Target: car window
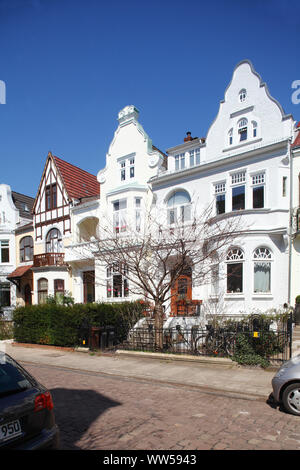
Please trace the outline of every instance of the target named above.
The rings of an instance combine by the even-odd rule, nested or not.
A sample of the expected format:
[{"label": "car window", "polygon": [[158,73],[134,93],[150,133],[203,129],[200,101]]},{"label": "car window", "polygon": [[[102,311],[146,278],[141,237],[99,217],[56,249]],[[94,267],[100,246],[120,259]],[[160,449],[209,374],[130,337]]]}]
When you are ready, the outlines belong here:
[{"label": "car window", "polygon": [[2,397],[10,394],[17,393],[32,387],[32,383],[30,382],[29,378],[26,374],[10,357],[4,355],[0,357],[0,397]]}]

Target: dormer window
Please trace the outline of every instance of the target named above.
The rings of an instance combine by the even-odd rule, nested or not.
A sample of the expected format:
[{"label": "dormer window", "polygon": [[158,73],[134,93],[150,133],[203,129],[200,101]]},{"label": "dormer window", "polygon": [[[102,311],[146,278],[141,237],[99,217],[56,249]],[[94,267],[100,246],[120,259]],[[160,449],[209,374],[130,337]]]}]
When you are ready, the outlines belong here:
[{"label": "dormer window", "polygon": [[244,102],[246,98],[247,94],[246,89],[242,89],[241,91],[240,89],[239,96],[239,100],[240,102]]},{"label": "dormer window", "polygon": [[247,139],[247,129],[248,123],[247,119],[244,118],[240,120],[238,124],[238,132],[240,136],[240,141],[248,140]]}]

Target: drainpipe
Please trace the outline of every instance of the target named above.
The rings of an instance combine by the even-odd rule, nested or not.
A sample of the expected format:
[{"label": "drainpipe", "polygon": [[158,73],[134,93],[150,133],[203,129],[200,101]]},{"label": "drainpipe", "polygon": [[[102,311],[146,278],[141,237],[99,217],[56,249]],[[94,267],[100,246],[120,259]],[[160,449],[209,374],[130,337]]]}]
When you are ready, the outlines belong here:
[{"label": "drainpipe", "polygon": [[289,222],[289,261],[288,284],[288,305],[291,305],[291,281],[292,259],[292,243],[293,215],[293,161],[291,149],[291,143],[292,139],[290,137],[288,140],[288,153],[290,161],[290,199]]}]

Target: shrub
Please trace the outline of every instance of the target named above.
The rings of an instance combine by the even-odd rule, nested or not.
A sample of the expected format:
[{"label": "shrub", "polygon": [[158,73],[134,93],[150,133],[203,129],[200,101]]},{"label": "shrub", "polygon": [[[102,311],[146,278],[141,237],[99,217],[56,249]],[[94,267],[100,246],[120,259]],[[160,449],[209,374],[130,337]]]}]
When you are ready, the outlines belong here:
[{"label": "shrub", "polygon": [[13,337],[13,331],[12,322],[8,321],[4,321],[0,319],[0,340],[5,340],[14,338]]},{"label": "shrub", "polygon": [[88,330],[92,326],[111,326],[114,328],[116,337],[121,340],[126,338],[127,333],[141,316],[142,308],[140,302],[126,302],[118,304],[95,303],[89,304],[64,305],[50,300],[50,303],[21,307],[16,309],[13,314],[14,328],[14,338],[16,342],[43,344],[59,346],[72,347],[80,344],[80,336],[84,327]]}]

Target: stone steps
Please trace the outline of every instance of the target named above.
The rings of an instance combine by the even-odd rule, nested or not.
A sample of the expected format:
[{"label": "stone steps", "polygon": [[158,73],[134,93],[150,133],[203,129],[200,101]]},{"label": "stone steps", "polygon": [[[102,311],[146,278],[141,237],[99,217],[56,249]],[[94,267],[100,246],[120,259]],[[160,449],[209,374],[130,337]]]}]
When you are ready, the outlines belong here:
[{"label": "stone steps", "polygon": [[292,356],[296,356],[296,355],[300,354],[300,325],[298,325],[294,327],[292,337]]}]

